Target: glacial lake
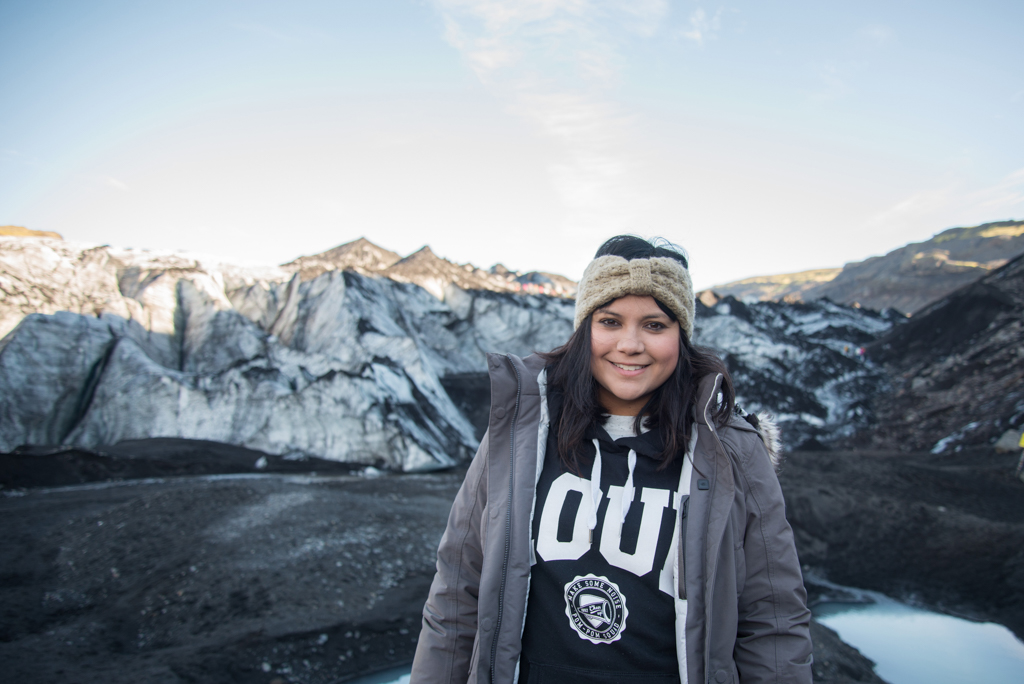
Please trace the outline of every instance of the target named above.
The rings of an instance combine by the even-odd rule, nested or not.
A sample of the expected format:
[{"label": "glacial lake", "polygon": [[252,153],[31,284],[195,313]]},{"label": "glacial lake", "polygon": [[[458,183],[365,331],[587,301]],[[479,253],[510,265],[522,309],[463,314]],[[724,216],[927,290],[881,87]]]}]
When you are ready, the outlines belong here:
[{"label": "glacial lake", "polygon": [[[890,684],[961,684],[975,682],[990,684],[1019,684],[1024,681],[1024,644],[1002,625],[974,622],[906,605],[879,593],[843,587],[847,592],[855,593],[858,602],[826,602],[815,605],[812,610],[816,619],[837,632],[841,638],[876,663],[875,672]],[[353,684],[409,684],[409,667],[405,666],[355,680]]]},{"label": "glacial lake", "polygon": [[906,605],[876,592],[853,590],[872,603],[820,603],[812,608],[815,618],[838,633],[840,637],[876,663],[875,672],[890,684],[961,684],[969,682],[984,682],[988,684],[1019,684],[1024,681],[1024,644],[1002,625],[974,622]]},{"label": "glacial lake", "polygon": [[409,684],[411,665],[401,666],[349,681],[348,684]]}]

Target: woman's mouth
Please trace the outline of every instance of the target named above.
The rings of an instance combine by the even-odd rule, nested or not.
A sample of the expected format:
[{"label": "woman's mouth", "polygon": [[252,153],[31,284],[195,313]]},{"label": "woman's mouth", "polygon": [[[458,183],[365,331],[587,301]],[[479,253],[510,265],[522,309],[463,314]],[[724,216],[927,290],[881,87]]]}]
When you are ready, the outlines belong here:
[{"label": "woman's mouth", "polygon": [[643,365],[631,365],[623,364],[612,362],[615,366],[625,371],[637,371],[641,370],[647,366]]}]

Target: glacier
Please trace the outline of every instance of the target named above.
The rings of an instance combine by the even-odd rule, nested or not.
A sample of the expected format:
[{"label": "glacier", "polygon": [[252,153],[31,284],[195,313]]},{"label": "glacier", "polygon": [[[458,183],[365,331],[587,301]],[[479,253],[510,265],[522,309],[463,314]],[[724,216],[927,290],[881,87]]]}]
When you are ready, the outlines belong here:
[{"label": "glacier", "polygon": [[[421,249],[415,261],[427,278],[421,285],[406,259],[399,278],[361,268],[345,270],[318,262],[316,270],[240,266],[201,256],[78,244],[47,238],[0,238],[0,452],[26,445],[73,445],[97,450],[120,441],[160,437],[215,440],[292,458],[311,456],[408,472],[445,467],[469,459],[478,444],[487,410],[486,352],[525,354],[549,350],[564,342],[572,332],[573,300],[507,289],[464,289],[442,273],[469,273]],[[821,301],[808,304],[744,303],[728,297],[709,307],[698,302],[696,343],[717,349],[729,365],[744,409],[777,412],[790,445],[829,440],[868,422],[867,399],[885,381],[877,369],[851,352],[890,329],[897,317]]]}]

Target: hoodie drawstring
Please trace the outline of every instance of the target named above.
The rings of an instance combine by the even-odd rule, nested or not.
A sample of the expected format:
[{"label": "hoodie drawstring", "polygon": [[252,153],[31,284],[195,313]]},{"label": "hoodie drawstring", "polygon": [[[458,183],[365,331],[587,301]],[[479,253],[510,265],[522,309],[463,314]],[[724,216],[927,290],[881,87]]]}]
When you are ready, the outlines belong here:
[{"label": "hoodie drawstring", "polygon": [[636,452],[631,449],[628,454],[628,476],[624,488],[621,501],[621,522],[624,523],[634,495],[633,475],[637,457]]},{"label": "hoodie drawstring", "polygon": [[590,536],[589,538],[591,544],[593,541],[593,533],[597,523],[597,516],[602,497],[602,492],[600,488],[600,484],[602,465],[602,457],[599,445],[599,441],[596,438],[592,440],[595,448],[595,456],[592,468],[590,488],[591,488],[592,504],[588,523]]},{"label": "hoodie drawstring", "polygon": [[[600,487],[602,467],[602,455],[599,444],[599,439],[592,439],[595,449],[595,456],[591,476],[591,489],[592,505],[588,522],[591,544],[593,540],[593,532],[597,525],[598,510],[602,499],[603,494]],[[634,495],[633,475],[637,458],[636,451],[631,449],[628,454],[628,477],[623,489],[621,500],[621,522],[624,523]]]}]

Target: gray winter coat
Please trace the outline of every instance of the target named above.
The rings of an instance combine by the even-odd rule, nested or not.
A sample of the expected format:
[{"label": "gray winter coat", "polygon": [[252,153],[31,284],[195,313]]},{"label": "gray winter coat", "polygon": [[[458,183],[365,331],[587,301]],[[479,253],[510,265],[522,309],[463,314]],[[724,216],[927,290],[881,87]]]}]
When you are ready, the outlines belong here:
[{"label": "gray winter coat", "polygon": [[[786,520],[782,493],[774,469],[774,442],[738,416],[720,429],[710,419],[710,407],[721,383],[721,375],[705,377],[700,384],[697,429],[689,503],[675,558],[677,652],[682,683],[811,683],[810,617],[792,531]],[[423,622],[412,671],[412,684],[436,683],[511,684],[516,683],[534,547],[531,537],[537,482],[543,466],[548,423],[542,358],[489,354],[492,400],[489,427],[456,498],[438,551],[437,570],[423,612]]]}]

